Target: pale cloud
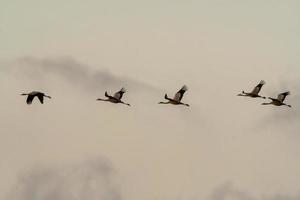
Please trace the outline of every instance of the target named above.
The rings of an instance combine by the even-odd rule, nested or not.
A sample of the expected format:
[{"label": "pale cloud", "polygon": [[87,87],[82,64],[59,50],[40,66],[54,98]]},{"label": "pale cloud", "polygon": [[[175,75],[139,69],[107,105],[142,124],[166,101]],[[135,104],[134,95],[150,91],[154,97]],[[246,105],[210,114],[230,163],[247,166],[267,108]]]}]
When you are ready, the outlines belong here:
[{"label": "pale cloud", "polygon": [[300,193],[296,195],[277,194],[261,195],[258,196],[253,194],[250,192],[243,190],[237,187],[233,184],[233,183],[229,182],[219,186],[219,187],[214,190],[209,200],[299,200],[300,198]]},{"label": "pale cloud", "polygon": [[15,200],[78,200],[82,199],[97,200],[101,199],[110,200],[121,200],[122,198],[121,191],[116,181],[116,172],[110,163],[110,162],[103,158],[98,158],[94,159],[88,160],[75,164],[58,167],[37,167],[32,169],[26,173],[24,173],[18,178],[13,190],[9,193],[8,199]]}]

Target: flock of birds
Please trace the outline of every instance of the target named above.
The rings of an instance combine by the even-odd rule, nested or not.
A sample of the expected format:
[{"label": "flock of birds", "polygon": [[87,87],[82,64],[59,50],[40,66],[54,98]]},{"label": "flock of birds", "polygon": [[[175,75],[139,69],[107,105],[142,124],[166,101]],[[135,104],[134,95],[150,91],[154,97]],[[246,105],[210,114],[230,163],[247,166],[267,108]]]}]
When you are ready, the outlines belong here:
[{"label": "flock of birds", "polygon": [[[185,85],[173,96],[175,97],[171,98],[170,99],[166,93],[164,97],[167,101],[161,102],[158,103],[160,104],[167,104],[178,105],[189,106],[189,104],[184,103],[181,101],[185,93],[188,89]],[[103,99],[99,98],[96,100],[100,101],[104,101],[113,103],[117,104],[118,103],[123,104],[128,106],[132,106],[128,103],[126,103],[121,100],[123,96],[126,91],[123,87],[122,89],[116,92],[113,96],[108,94],[106,91],[105,94],[106,99]],[[256,86],[254,88],[251,92],[246,92],[242,91],[242,93],[237,95],[240,96],[255,98],[261,98],[266,99],[266,97],[262,96],[259,95],[259,91],[260,93],[262,87],[265,83],[265,81],[261,80],[259,84]],[[291,107],[291,105],[285,104],[284,101],[286,97],[286,96],[290,95],[290,92],[284,92],[279,94],[277,98],[272,98],[270,97],[268,98],[272,101],[268,103],[262,103],[262,105],[269,105],[282,106],[282,105],[286,106]],[[44,94],[43,92],[34,91],[30,93],[26,93],[20,94],[27,96],[27,100],[26,101],[28,105],[32,104],[33,101],[36,96],[39,100],[42,105],[44,101],[44,97],[48,98],[52,98],[49,96]]]},{"label": "flock of birds", "polygon": [[[278,94],[277,98],[267,97],[272,101],[267,103],[262,103],[262,105],[269,105],[282,106],[282,105],[286,106],[291,107],[291,105],[285,104],[284,101],[286,97],[286,96],[290,95],[290,92],[288,91],[286,92],[285,92]],[[265,81],[263,80],[261,80],[258,85],[254,87],[254,89],[250,92],[244,92],[243,90],[241,94],[238,94],[238,96],[241,96],[255,98],[261,98],[266,99],[266,97],[264,96],[260,96],[259,93],[260,92],[262,87],[265,83]]]},{"label": "flock of birds", "polygon": [[[189,104],[182,103],[181,101],[185,92],[189,89],[185,85],[175,94],[174,98],[169,98],[167,94],[165,94],[165,99],[168,101],[163,102],[159,102],[159,104],[167,104],[180,105],[189,106]],[[132,106],[128,103],[126,103],[122,101],[122,98],[125,92],[126,92],[125,88],[122,88],[122,89],[116,92],[113,96],[108,94],[107,90],[105,93],[105,95],[106,99],[99,98],[96,100],[100,101],[104,101],[113,103],[117,104],[118,103],[123,104],[128,106]],[[32,91],[34,92],[20,94],[27,96],[26,104],[31,105],[35,97],[37,97],[42,105],[44,102],[44,97],[48,98],[52,98],[51,97],[42,92],[36,91]]]}]

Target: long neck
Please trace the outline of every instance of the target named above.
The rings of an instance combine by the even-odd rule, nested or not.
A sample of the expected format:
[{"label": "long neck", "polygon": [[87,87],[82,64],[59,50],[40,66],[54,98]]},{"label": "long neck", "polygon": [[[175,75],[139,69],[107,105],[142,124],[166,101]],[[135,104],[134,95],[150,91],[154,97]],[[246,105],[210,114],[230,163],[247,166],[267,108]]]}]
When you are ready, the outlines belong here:
[{"label": "long neck", "polygon": [[170,102],[159,102],[159,104],[170,104]]},{"label": "long neck", "polygon": [[271,105],[273,103],[262,103],[262,105]]},{"label": "long neck", "polygon": [[244,91],[241,91],[243,92],[237,95],[238,96],[248,96],[250,94]]},{"label": "long neck", "polygon": [[99,101],[109,101],[109,99],[99,99],[101,98],[97,99]]},{"label": "long neck", "polygon": [[241,91],[243,92],[241,93],[247,96],[253,94],[250,92]]},{"label": "long neck", "polygon": [[30,94],[22,93],[21,95],[26,96]]}]

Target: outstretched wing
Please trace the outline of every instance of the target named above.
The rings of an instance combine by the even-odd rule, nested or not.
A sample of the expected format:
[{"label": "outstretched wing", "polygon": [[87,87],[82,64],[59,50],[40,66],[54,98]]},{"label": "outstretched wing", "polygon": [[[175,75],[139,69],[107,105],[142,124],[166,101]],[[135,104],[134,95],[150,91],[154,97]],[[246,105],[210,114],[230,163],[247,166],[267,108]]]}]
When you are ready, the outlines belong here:
[{"label": "outstretched wing", "polygon": [[281,102],[283,102],[285,100],[286,96],[290,95],[290,94],[289,90],[288,92],[285,92],[278,95],[277,99]]},{"label": "outstretched wing", "polygon": [[39,100],[41,103],[42,105],[43,103],[44,97],[43,96],[45,95],[41,94],[37,96]]},{"label": "outstretched wing", "polygon": [[121,100],[123,96],[123,95],[126,91],[123,87],[122,89],[114,94],[114,98],[119,99],[117,100]]},{"label": "outstretched wing", "polygon": [[258,95],[258,94],[260,91],[262,87],[265,83],[264,79],[263,81],[262,79],[259,84],[255,87],[251,93],[254,94]]},{"label": "outstretched wing", "polygon": [[184,93],[188,90],[187,86],[184,85],[175,95],[174,98],[175,101],[180,102],[183,97]]},{"label": "outstretched wing", "polygon": [[32,104],[32,102],[35,96],[33,95],[28,95],[26,102],[28,104]]},{"label": "outstretched wing", "polygon": [[105,93],[105,97],[110,98],[111,98],[111,97],[107,92],[106,90]]}]

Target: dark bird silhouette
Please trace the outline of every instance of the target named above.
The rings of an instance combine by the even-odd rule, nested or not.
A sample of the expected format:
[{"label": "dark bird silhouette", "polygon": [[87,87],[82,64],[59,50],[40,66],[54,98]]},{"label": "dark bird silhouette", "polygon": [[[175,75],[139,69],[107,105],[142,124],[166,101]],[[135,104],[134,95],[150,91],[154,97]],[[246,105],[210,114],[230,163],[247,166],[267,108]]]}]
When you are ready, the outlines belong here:
[{"label": "dark bird silhouette", "polygon": [[27,98],[26,102],[28,105],[32,104],[33,99],[36,97],[38,97],[39,100],[42,105],[44,101],[44,97],[50,98],[52,97],[48,96],[41,92],[35,91],[32,92],[27,94],[25,93],[24,93],[20,95],[27,96]]},{"label": "dark bird silhouette", "polygon": [[187,86],[184,85],[175,95],[173,99],[169,98],[167,94],[165,94],[165,99],[169,101],[165,102],[159,102],[159,104],[167,104],[180,105],[189,106],[189,104],[182,103],[181,101],[185,92],[188,90]]},{"label": "dark bird silhouette", "polygon": [[290,107],[292,106],[284,103],[282,102],[285,100],[286,96],[290,95],[290,94],[289,90],[288,92],[280,93],[277,98],[277,99],[269,97],[270,101],[271,99],[272,101],[268,103],[262,103],[262,105],[271,105],[280,106],[284,105]]},{"label": "dark bird silhouette", "polygon": [[242,93],[237,95],[238,96],[242,96],[256,98],[261,98],[265,99],[267,97],[261,96],[259,95],[259,91],[260,92],[262,87],[265,83],[264,79],[263,81],[262,79],[259,84],[256,86],[255,87],[251,92],[246,92],[242,91]]},{"label": "dark bird silhouette", "polygon": [[119,103],[124,104],[130,106],[131,106],[130,104],[126,103],[125,103],[121,100],[123,96],[123,95],[126,91],[123,87],[122,89],[115,93],[114,96],[111,96],[107,94],[109,93],[105,92],[105,97],[107,97],[107,99],[102,99],[98,98],[97,100],[102,101],[107,101],[113,103]]}]

